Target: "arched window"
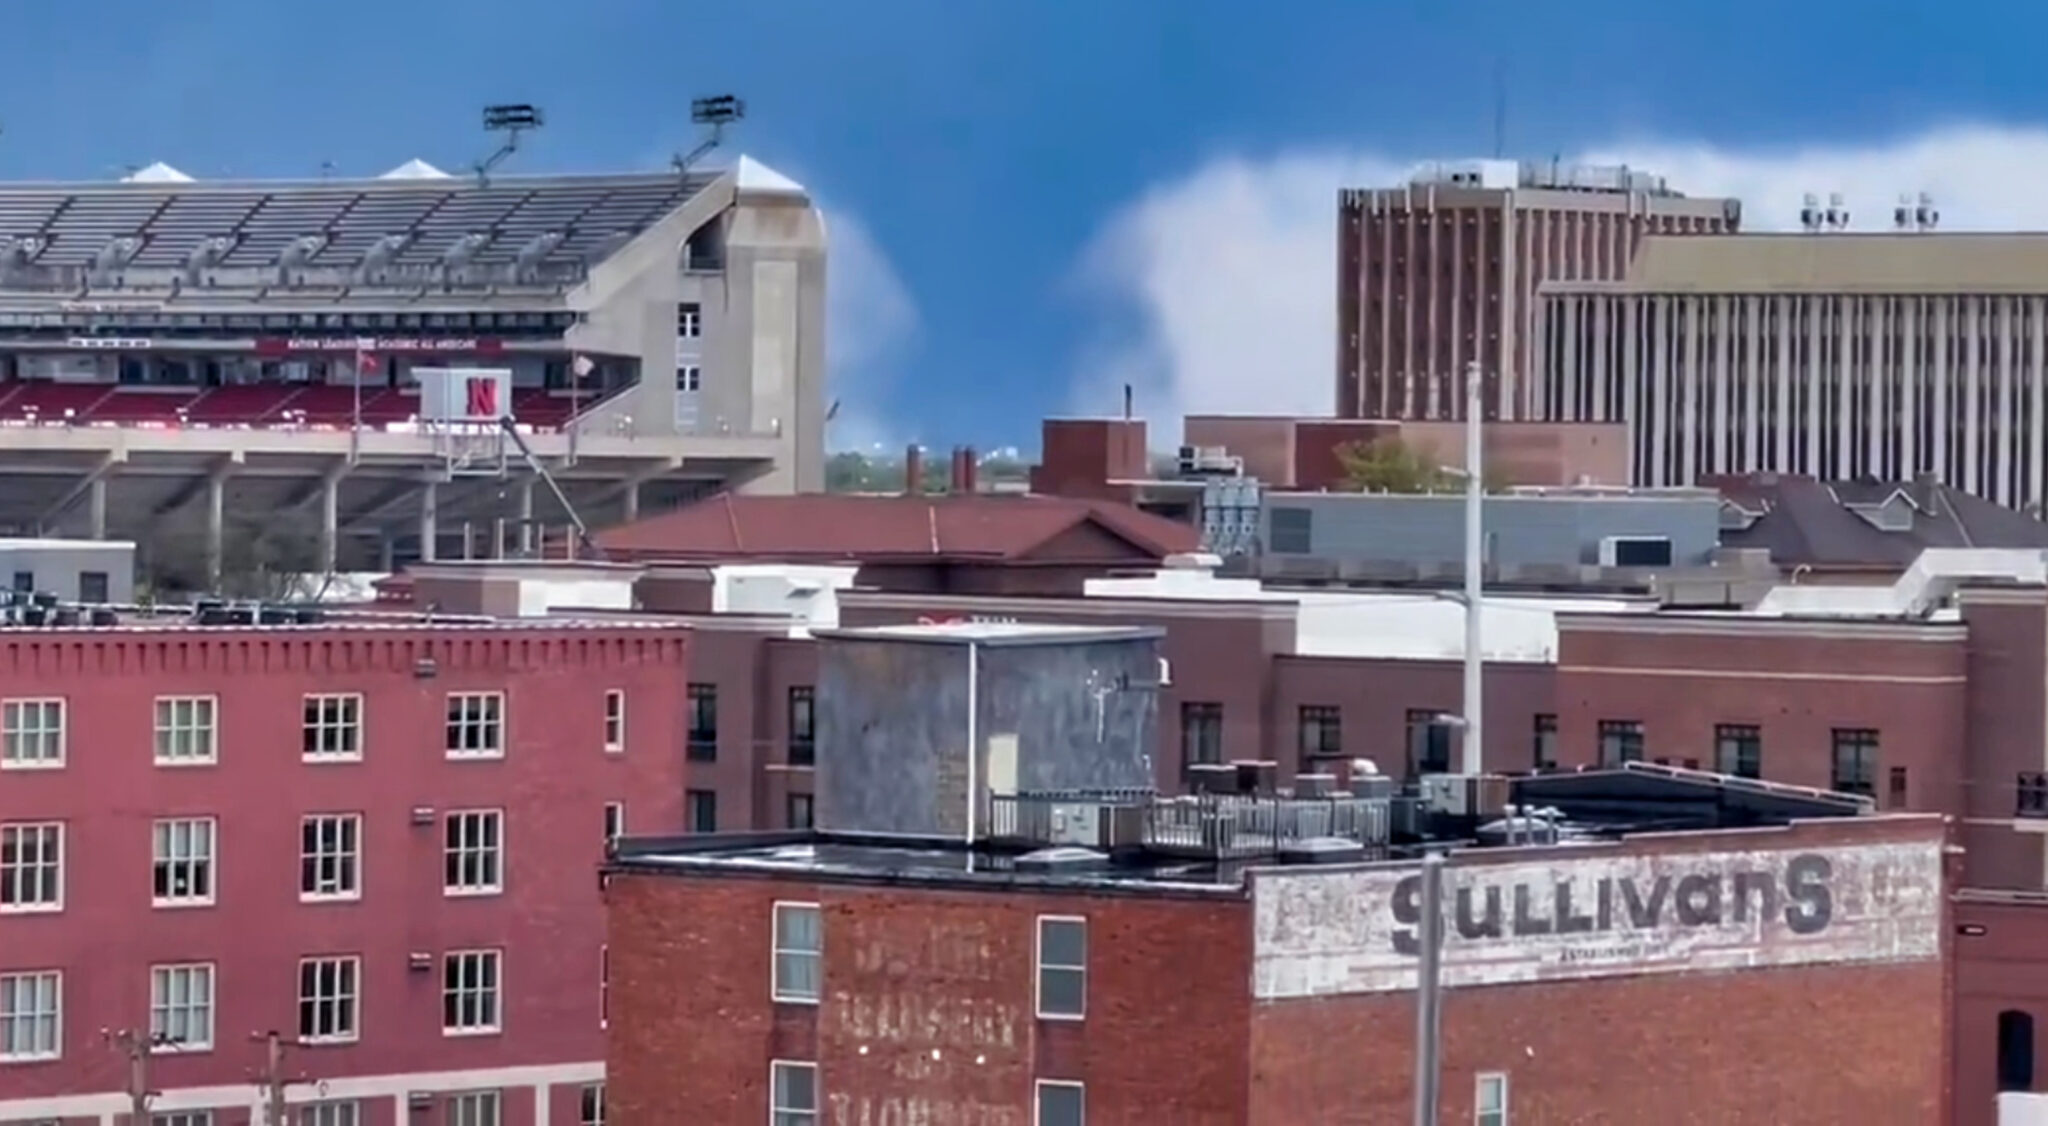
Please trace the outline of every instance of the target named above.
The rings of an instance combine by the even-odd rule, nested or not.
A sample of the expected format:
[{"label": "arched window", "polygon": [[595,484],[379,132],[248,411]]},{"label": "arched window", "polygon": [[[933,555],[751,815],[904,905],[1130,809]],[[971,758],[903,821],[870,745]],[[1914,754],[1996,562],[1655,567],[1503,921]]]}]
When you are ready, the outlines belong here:
[{"label": "arched window", "polygon": [[1997,1065],[1998,1087],[1999,1091],[2026,1091],[2034,1089],[2034,1018],[2029,1012],[2015,1010],[2000,1011],[1997,1020]]}]

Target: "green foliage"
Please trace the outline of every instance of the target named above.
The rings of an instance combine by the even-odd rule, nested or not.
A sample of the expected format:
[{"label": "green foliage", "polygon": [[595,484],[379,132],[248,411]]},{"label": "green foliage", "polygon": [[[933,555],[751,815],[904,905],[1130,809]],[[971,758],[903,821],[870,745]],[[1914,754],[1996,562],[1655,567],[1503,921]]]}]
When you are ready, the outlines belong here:
[{"label": "green foliage", "polygon": [[[1431,448],[1413,448],[1399,438],[1388,437],[1343,444],[1335,452],[1343,468],[1342,486],[1351,491],[1405,494],[1462,493],[1465,486],[1464,474],[1447,469]],[[1502,492],[1508,485],[1505,479],[1496,469],[1488,468],[1484,475],[1484,492]]]}]

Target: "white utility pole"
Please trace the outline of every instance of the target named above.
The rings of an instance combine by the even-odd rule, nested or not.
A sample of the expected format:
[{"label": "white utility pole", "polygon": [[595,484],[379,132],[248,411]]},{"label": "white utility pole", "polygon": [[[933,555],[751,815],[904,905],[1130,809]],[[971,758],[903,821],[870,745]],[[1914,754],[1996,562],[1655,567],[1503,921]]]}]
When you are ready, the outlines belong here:
[{"label": "white utility pole", "polygon": [[1461,773],[1468,776],[1482,773],[1483,737],[1482,581],[1485,558],[1483,531],[1484,475],[1482,369],[1478,361],[1471,362],[1466,369],[1465,473],[1466,477],[1464,579],[1465,624],[1463,683]]}]

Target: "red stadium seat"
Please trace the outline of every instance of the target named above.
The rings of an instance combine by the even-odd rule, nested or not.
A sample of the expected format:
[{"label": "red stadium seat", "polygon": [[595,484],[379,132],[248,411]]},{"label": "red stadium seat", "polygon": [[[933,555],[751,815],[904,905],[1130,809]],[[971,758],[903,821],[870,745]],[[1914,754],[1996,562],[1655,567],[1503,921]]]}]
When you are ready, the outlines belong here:
[{"label": "red stadium seat", "polygon": [[15,422],[61,423],[68,419],[81,423],[86,422],[96,406],[115,392],[116,388],[108,384],[31,381],[24,383],[0,405],[0,421]]}]

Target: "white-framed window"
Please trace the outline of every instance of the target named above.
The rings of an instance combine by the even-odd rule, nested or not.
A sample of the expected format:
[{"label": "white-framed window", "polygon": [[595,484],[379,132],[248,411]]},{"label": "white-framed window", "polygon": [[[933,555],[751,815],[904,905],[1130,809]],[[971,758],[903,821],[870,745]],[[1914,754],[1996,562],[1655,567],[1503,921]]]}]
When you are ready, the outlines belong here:
[{"label": "white-framed window", "polygon": [[815,1004],[820,1000],[821,988],[822,920],[819,905],[811,903],[778,902],[773,905],[773,947],[772,1000],[779,1002]]},{"label": "white-framed window", "polygon": [[0,769],[53,769],[64,765],[66,754],[65,700],[56,698],[39,699],[11,699],[0,703]]},{"label": "white-framed window", "polygon": [[218,762],[217,731],[217,698],[210,696],[164,696],[155,699],[155,762],[159,765],[205,765]]},{"label": "white-framed window", "polygon": [[579,1126],[605,1126],[605,1085],[601,1083],[583,1085],[580,1094],[580,1103]]},{"label": "white-framed window", "polygon": [[676,373],[676,384],[678,392],[687,393],[697,393],[701,387],[701,369],[699,365],[693,364],[678,365]]},{"label": "white-framed window", "polygon": [[449,812],[444,819],[444,892],[450,896],[497,894],[503,891],[502,848],[503,813],[495,810],[462,810]]},{"label": "white-framed window", "polygon": [[317,1102],[300,1106],[296,1126],[360,1126],[361,1116],[359,1105],[355,1100]]},{"label": "white-framed window", "polygon": [[625,807],[623,802],[607,802],[604,808],[604,839],[608,846],[614,843],[624,835],[625,827]]},{"label": "white-framed window", "polygon": [[62,1045],[62,974],[58,970],[11,973],[0,975],[0,1064],[52,1060],[60,1058]]},{"label": "white-framed window", "polygon": [[504,730],[505,696],[500,692],[458,692],[447,695],[445,742],[446,756],[450,758],[501,758],[505,753]]},{"label": "white-framed window", "polygon": [[215,869],[217,822],[211,818],[175,818],[155,821],[153,827],[153,905],[163,907],[210,905],[215,901]]},{"label": "white-framed window", "polygon": [[623,690],[613,689],[605,692],[604,705],[604,750],[609,753],[624,753],[626,737],[626,695]]},{"label": "white-framed window", "polygon": [[471,1035],[497,1033],[501,1030],[501,978],[502,952],[497,950],[449,951],[444,957],[443,991],[444,995],[444,1035]]},{"label": "white-framed window", "polygon": [[771,1126],[815,1126],[819,1121],[819,1097],[816,1066],[813,1062],[771,1061]]},{"label": "white-framed window", "polygon": [[63,903],[64,882],[63,875],[64,825],[57,822],[0,824],[0,913],[60,911]]},{"label": "white-framed window", "polygon": [[701,307],[693,303],[684,303],[679,305],[677,320],[677,334],[680,339],[694,339],[701,337],[702,325]]},{"label": "white-framed window", "polygon": [[1037,1080],[1035,1087],[1034,1112],[1034,1126],[1085,1126],[1085,1087],[1080,1081]]},{"label": "white-framed window", "polygon": [[186,1051],[210,1049],[213,1045],[214,1024],[215,968],[211,964],[158,965],[151,968],[151,1035]]},{"label": "white-framed window", "polygon": [[359,1037],[360,959],[354,956],[325,956],[302,959],[299,965],[298,1019],[299,1039],[303,1042],[352,1042]]},{"label": "white-framed window", "polygon": [[300,899],[305,900],[354,900],[361,896],[361,814],[318,814],[301,817],[301,878]]},{"label": "white-framed window", "polygon": [[1086,919],[1068,916],[1040,916],[1037,921],[1037,956],[1036,1013],[1039,1018],[1077,1020],[1086,1017]]},{"label": "white-framed window", "polygon": [[151,1115],[152,1126],[214,1126],[214,1116],[212,1110],[188,1110],[190,1111],[158,1112]]},{"label": "white-framed window", "polygon": [[449,1096],[447,1126],[501,1126],[501,1102],[500,1093],[496,1091],[476,1091]]},{"label": "white-framed window", "polygon": [[1505,1073],[1480,1073],[1475,1079],[1475,1126],[1509,1126],[1508,1077]]},{"label": "white-framed window", "polygon": [[303,699],[302,756],[307,761],[359,761],[363,754],[362,730],[363,698],[360,694],[308,694]]}]

